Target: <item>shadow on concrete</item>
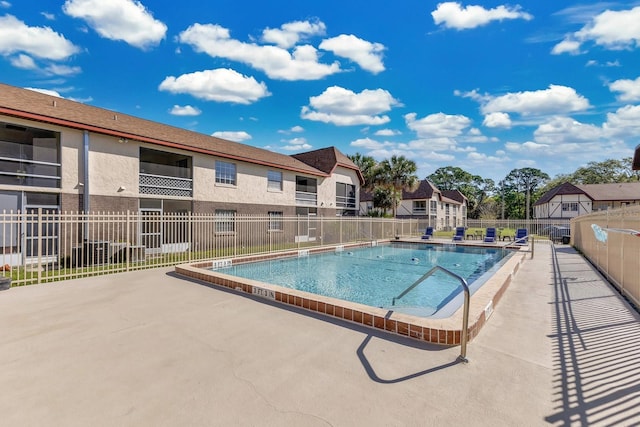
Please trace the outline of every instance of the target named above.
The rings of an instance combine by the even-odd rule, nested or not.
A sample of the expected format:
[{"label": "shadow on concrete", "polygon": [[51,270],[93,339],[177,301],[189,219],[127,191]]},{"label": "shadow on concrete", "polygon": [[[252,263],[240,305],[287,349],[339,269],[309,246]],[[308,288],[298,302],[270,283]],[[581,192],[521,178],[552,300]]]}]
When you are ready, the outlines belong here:
[{"label": "shadow on concrete", "polygon": [[354,323],[331,316],[299,307],[281,303],[220,286],[204,281],[180,275],[170,271],[166,275],[210,288],[222,292],[253,300],[257,303],[264,304],[318,320],[355,331],[366,336],[356,351],[357,356],[362,364],[365,371],[372,381],[382,384],[393,384],[409,380],[462,363],[459,359],[455,359],[450,362],[398,378],[392,379],[384,379],[378,376],[375,370],[365,354],[365,349],[373,338],[380,339],[400,345],[430,352],[440,352],[457,346],[441,345],[420,341],[378,329]]},{"label": "shadow on concrete", "polygon": [[549,423],[564,426],[572,425],[591,426],[595,425],[612,426],[640,425],[640,339],[640,317],[588,262],[572,248],[563,247],[556,250],[552,245],[552,259],[554,275],[554,306],[553,319],[554,331],[552,335],[554,368],[553,394],[556,411],[544,419]]}]

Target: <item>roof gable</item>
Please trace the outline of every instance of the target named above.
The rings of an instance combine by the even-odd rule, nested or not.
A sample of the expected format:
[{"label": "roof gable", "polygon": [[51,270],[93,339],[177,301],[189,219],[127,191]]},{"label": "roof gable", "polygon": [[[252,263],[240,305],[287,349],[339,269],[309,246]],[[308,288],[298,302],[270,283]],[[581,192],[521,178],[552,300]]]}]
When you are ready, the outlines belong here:
[{"label": "roof gable", "polygon": [[341,166],[356,171],[361,185],[364,183],[364,179],[358,167],[345,155],[333,146],[316,150],[292,155],[292,157],[325,173],[328,175],[332,174],[337,166]]},{"label": "roof gable", "polygon": [[561,184],[544,193],[533,205],[535,206],[547,203],[552,200],[555,196],[560,195],[568,195],[583,194],[589,196],[585,191],[578,187],[568,182],[565,182]]}]

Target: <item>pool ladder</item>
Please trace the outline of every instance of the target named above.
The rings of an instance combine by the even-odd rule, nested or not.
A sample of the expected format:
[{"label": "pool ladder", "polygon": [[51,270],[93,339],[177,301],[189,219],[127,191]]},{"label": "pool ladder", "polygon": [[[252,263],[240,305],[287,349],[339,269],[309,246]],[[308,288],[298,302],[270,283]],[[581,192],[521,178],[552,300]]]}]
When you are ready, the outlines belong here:
[{"label": "pool ladder", "polygon": [[459,280],[463,288],[464,293],[463,322],[461,336],[461,352],[457,359],[459,362],[468,363],[468,359],[466,357],[466,350],[468,338],[468,324],[469,316],[470,294],[468,283],[463,277],[443,267],[436,265],[406,289],[400,294],[392,299],[392,306],[395,306],[396,300],[403,297],[425,280],[439,270]]}]

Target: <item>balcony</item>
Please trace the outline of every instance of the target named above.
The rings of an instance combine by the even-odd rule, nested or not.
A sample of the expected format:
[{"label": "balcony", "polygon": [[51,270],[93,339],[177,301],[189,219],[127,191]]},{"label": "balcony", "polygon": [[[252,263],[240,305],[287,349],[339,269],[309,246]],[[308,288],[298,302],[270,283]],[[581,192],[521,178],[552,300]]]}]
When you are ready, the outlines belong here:
[{"label": "balcony", "polygon": [[297,205],[313,206],[317,206],[317,193],[306,192],[300,191],[296,191],[295,199]]},{"label": "balcony", "polygon": [[143,194],[160,195],[171,196],[192,197],[193,192],[192,190],[193,186],[192,179],[158,175],[139,173],[139,193]]}]

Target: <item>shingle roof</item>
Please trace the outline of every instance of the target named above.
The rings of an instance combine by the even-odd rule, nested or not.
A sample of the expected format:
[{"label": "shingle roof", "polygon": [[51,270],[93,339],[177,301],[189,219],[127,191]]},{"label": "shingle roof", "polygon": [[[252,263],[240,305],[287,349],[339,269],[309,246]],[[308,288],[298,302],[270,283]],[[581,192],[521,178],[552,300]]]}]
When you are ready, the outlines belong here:
[{"label": "shingle roof", "polygon": [[467,198],[460,191],[456,189],[457,190],[443,190],[442,193],[443,197],[445,197],[456,202],[463,204],[464,202]]},{"label": "shingle roof", "polygon": [[428,180],[422,180],[414,191],[403,190],[402,195],[402,200],[409,200],[416,199],[420,200],[425,199],[431,199],[434,193],[442,193],[439,189]]},{"label": "shingle roof", "polygon": [[292,155],[295,158],[329,175],[332,174],[337,166],[341,166],[356,171],[361,184],[364,184],[364,179],[359,169],[347,156],[342,153],[335,147],[328,147],[320,149]]},{"label": "shingle roof", "polygon": [[640,200],[640,182],[633,182],[631,183],[594,184],[578,185],[577,187],[581,189],[595,201],[627,201]]},{"label": "shingle roof", "polygon": [[535,206],[547,203],[551,200],[557,195],[580,194],[584,194],[590,197],[585,191],[572,184],[568,182],[565,182],[561,184],[544,193],[534,204]]},{"label": "shingle roof", "polygon": [[0,83],[0,113],[12,116],[70,127],[161,145],[254,163],[266,165],[326,177],[327,173],[299,160],[294,157],[239,143],[159,123],[53,96],[30,90],[18,88]]}]

